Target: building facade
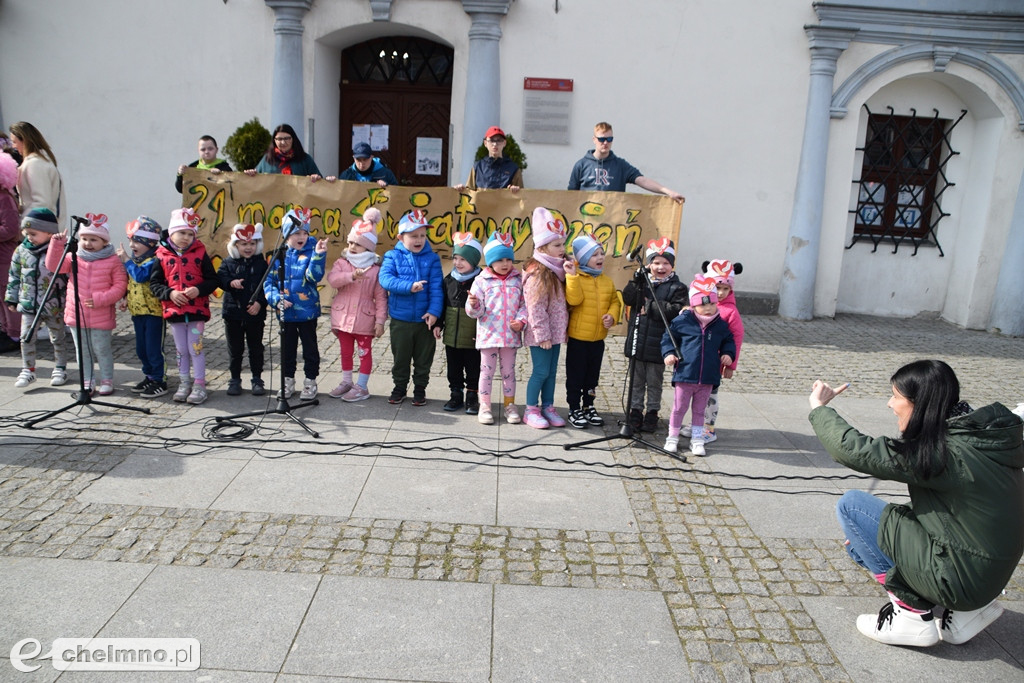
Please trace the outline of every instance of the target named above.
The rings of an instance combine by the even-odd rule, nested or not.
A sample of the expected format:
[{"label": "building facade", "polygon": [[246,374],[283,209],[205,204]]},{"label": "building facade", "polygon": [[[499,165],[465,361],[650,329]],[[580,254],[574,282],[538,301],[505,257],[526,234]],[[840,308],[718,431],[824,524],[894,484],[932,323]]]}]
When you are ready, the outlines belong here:
[{"label": "building facade", "polygon": [[[1024,148],[1024,8],[1015,0],[877,0],[690,3],[673,0],[645,0],[644,5],[613,0],[194,0],[121,2],[117,0],[3,0],[0,4],[0,116],[5,127],[21,119],[38,125],[55,150],[73,212],[102,211],[119,224],[143,213],[165,217],[181,200],[173,191],[175,168],[196,158],[196,139],[206,133],[223,142],[238,125],[256,116],[268,127],[291,123],[326,175],[350,165],[353,139],[368,139],[403,183],[431,185],[463,182],[486,127],[497,124],[514,135],[528,157],[527,188],[565,189],[573,163],[590,148],[593,123],[609,120],[615,127],[614,151],[650,177],[686,196],[676,264],[684,279],[710,257],[743,262],[738,292],[777,301],[781,315],[799,319],[853,312],[900,317],[934,314],[961,326],[1024,335]],[[529,83],[558,83],[557,92],[535,92]]]}]

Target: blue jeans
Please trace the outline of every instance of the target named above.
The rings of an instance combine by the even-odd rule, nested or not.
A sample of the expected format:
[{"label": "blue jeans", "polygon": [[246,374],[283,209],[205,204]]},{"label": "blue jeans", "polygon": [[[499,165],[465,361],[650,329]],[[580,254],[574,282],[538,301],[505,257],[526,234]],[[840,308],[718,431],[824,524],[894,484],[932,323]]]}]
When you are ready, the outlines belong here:
[{"label": "blue jeans", "polygon": [[556,344],[546,351],[537,345],[529,347],[533,368],[527,384],[526,401],[526,406],[545,406],[552,405],[554,401],[554,392],[560,352],[560,344]]},{"label": "blue jeans", "polygon": [[879,546],[877,540],[880,518],[886,503],[878,498],[859,490],[846,491],[837,503],[836,512],[838,520],[848,542],[845,548],[852,559],[874,575],[883,574],[895,565],[893,560],[886,556]]}]

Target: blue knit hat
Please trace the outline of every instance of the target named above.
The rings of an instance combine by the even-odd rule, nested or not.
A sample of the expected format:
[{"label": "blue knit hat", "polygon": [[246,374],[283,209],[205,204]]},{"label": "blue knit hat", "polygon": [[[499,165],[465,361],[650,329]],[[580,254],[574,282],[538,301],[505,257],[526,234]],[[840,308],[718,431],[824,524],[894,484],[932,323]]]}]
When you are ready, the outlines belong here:
[{"label": "blue knit hat", "polygon": [[299,230],[309,233],[310,229],[311,211],[300,206],[296,206],[285,214],[282,220],[282,228],[283,237],[286,239]]},{"label": "blue knit hat", "polygon": [[584,233],[573,240],[572,245],[573,256],[579,265],[586,266],[590,259],[597,249],[601,247],[600,243],[591,235]]},{"label": "blue knit hat", "polygon": [[494,232],[484,246],[484,256],[486,265],[491,266],[494,262],[504,259],[514,259],[514,248],[513,250],[514,239],[510,233]]}]

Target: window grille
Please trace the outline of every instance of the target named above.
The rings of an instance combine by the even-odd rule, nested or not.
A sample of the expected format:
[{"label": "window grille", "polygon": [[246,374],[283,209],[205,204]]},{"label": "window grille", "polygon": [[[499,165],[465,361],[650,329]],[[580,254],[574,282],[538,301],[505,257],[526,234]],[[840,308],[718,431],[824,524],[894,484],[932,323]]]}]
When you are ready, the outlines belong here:
[{"label": "window grille", "polygon": [[356,83],[384,83],[394,85],[451,86],[454,54],[452,49],[432,41],[411,37],[398,36],[378,38],[351,47],[343,51],[342,68],[342,79]]},{"label": "window grille", "polygon": [[897,116],[890,105],[887,114],[874,114],[864,105],[869,117],[864,146],[856,150],[863,153],[861,177],[853,181],[858,187],[857,206],[851,212],[854,216],[853,238],[847,249],[859,241],[871,241],[874,253],[881,242],[892,242],[894,254],[905,243],[912,245],[914,256],[922,244],[934,245],[941,256],[945,256],[936,233],[940,221],[949,215],[941,209],[941,196],[953,184],[946,175],[946,165],[958,153],[951,146],[951,132],[967,113],[964,109],[955,121],[940,118],[938,110],[930,117],[919,117],[915,109],[910,109],[912,116]]}]

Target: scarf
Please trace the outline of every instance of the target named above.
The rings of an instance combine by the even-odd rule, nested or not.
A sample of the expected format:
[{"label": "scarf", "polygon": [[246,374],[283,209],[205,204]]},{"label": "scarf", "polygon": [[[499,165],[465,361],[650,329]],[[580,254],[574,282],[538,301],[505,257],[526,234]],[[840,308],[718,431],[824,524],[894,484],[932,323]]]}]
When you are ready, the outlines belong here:
[{"label": "scarf", "polygon": [[279,166],[281,175],[292,175],[290,163],[294,158],[295,154],[293,149],[287,153],[281,152],[275,145],[273,152]]},{"label": "scarf", "polygon": [[601,275],[604,269],[596,269],[580,264],[578,266],[580,270],[594,277]]},{"label": "scarf", "polygon": [[693,314],[698,320],[701,325],[702,329],[706,328],[717,316],[718,318],[718,313],[713,314],[709,316],[702,315],[693,310]]},{"label": "scarf", "polygon": [[86,251],[81,245],[78,250],[78,257],[87,262],[92,262],[104,259],[114,255],[115,253],[114,247],[109,243],[97,251]]},{"label": "scarf", "polygon": [[564,261],[535,250],[532,257],[534,258],[555,273],[559,280],[565,282]]},{"label": "scarf", "polygon": [[472,271],[468,273],[464,274],[460,273],[454,267],[451,271],[450,274],[456,281],[461,282],[465,282],[472,279],[478,275],[482,270],[478,267]]},{"label": "scarf", "polygon": [[223,163],[225,161],[219,158],[215,158],[214,160],[209,163],[204,163],[201,159],[198,161],[197,168],[201,170],[206,170],[214,168]]},{"label": "scarf", "polygon": [[354,267],[357,269],[363,269],[371,267],[376,262],[377,254],[373,251],[366,251],[354,254],[347,250],[346,249],[345,256],[346,260]]},{"label": "scarf", "polygon": [[140,265],[153,256],[156,252],[156,247],[152,247],[142,254],[143,255],[136,256],[132,253],[131,259],[136,265]]}]

